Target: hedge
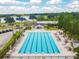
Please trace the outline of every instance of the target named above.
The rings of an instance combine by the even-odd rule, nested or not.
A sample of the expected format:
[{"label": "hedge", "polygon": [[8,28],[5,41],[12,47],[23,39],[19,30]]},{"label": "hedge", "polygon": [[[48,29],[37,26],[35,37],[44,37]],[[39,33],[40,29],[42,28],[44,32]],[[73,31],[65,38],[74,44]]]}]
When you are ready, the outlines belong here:
[{"label": "hedge", "polygon": [[0,51],[0,58],[3,58],[8,51],[10,50],[10,46],[13,45],[16,40],[17,39],[21,36],[22,32],[16,32],[13,36],[5,45]]}]

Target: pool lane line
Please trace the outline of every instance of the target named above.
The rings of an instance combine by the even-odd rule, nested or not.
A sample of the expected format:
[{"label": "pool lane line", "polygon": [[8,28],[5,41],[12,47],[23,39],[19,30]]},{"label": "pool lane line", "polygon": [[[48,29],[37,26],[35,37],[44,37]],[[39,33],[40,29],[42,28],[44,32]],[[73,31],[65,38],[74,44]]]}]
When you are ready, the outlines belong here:
[{"label": "pool lane line", "polygon": [[45,39],[44,37],[46,46],[47,53],[49,53],[48,46],[47,45],[45,33],[44,34]]},{"label": "pool lane line", "polygon": [[36,31],[37,35],[36,46],[36,51],[37,53],[37,49],[38,37],[38,33]]},{"label": "pool lane line", "polygon": [[[57,50],[57,53],[60,53],[59,49],[55,42],[53,37],[50,38],[52,38],[54,43]],[[52,36],[51,33],[50,36]]]},{"label": "pool lane line", "polygon": [[34,39],[35,35],[35,32],[33,32],[33,36],[31,45],[30,52],[31,54],[32,50],[32,49],[34,41],[35,37]]},{"label": "pool lane line", "polygon": [[[23,54],[23,51],[25,47],[24,47],[25,46],[26,39],[28,37],[29,34],[27,35],[27,37],[25,38],[25,41],[23,43],[19,51],[19,53]],[[23,45],[24,45],[24,46]]]},{"label": "pool lane line", "polygon": [[49,34],[50,34],[48,31],[47,35],[49,39],[49,40],[53,53],[55,53],[55,52],[54,48],[52,44],[53,42],[51,44],[50,37],[51,39],[51,35],[49,38]]},{"label": "pool lane line", "polygon": [[28,42],[27,47],[24,48],[26,48],[25,53],[28,53],[26,54],[30,53],[31,43],[32,45],[32,39],[31,38],[33,37],[33,33],[31,32],[32,33],[29,37],[29,41]]},{"label": "pool lane line", "polygon": [[37,53],[40,53],[40,45],[39,42],[40,44],[39,35],[40,35],[38,31],[37,34],[38,32],[38,38],[37,49]]},{"label": "pool lane line", "polygon": [[42,43],[42,32],[40,32],[41,44],[41,52],[43,52]]},{"label": "pool lane line", "polygon": [[25,49],[24,51],[26,44],[25,43],[27,40],[26,39],[29,37],[30,33],[29,33],[25,39],[24,43],[23,43],[19,51],[19,53],[24,54],[24,53]]},{"label": "pool lane line", "polygon": [[42,53],[47,53],[47,49],[45,39],[44,33],[43,31],[41,35],[42,37]]},{"label": "pool lane line", "polygon": [[[31,49],[31,53],[35,53],[36,51],[36,45],[37,37],[37,33],[34,33],[34,37],[33,40],[34,38],[33,44]],[[35,38],[35,36],[36,36],[36,37]]]},{"label": "pool lane line", "polygon": [[26,45],[24,51],[24,53],[26,53],[25,50],[26,51],[28,43],[29,43],[31,34],[33,33],[29,32],[29,34],[28,38],[27,38],[25,43]]},{"label": "pool lane line", "polygon": [[41,34],[42,33],[38,32],[38,38],[37,49],[38,47],[37,53],[41,53],[42,52],[41,49]]},{"label": "pool lane line", "polygon": [[56,45],[56,44],[50,33],[49,34],[48,36],[50,37],[50,41],[54,49],[55,53],[59,53],[58,48]]},{"label": "pool lane line", "polygon": [[52,46],[50,42],[50,38],[48,36],[48,32],[45,33],[47,44],[49,53],[54,53],[54,49],[53,51]]}]

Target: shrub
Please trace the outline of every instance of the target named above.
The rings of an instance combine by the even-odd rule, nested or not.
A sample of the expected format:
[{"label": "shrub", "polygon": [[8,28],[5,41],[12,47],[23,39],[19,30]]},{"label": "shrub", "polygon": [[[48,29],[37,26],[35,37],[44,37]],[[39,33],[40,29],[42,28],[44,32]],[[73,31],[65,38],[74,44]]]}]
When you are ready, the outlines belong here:
[{"label": "shrub", "polygon": [[75,59],[79,59],[79,47],[73,49],[75,50],[73,51],[77,52]]}]

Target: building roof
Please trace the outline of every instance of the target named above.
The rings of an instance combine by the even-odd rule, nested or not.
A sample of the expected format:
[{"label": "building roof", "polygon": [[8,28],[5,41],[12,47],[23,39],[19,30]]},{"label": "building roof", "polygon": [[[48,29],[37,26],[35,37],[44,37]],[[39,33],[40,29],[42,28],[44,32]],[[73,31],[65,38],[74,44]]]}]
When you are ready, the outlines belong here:
[{"label": "building roof", "polygon": [[57,21],[37,21],[37,24],[57,24],[59,22]]}]

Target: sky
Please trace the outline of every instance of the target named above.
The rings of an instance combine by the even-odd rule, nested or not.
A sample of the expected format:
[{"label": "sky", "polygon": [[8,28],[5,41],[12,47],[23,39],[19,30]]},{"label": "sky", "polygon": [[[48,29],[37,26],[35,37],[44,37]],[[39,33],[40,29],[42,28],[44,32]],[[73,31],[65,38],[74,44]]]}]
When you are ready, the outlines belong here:
[{"label": "sky", "polygon": [[79,12],[79,0],[0,0],[0,14],[26,14],[39,13],[53,13],[66,12]]}]

